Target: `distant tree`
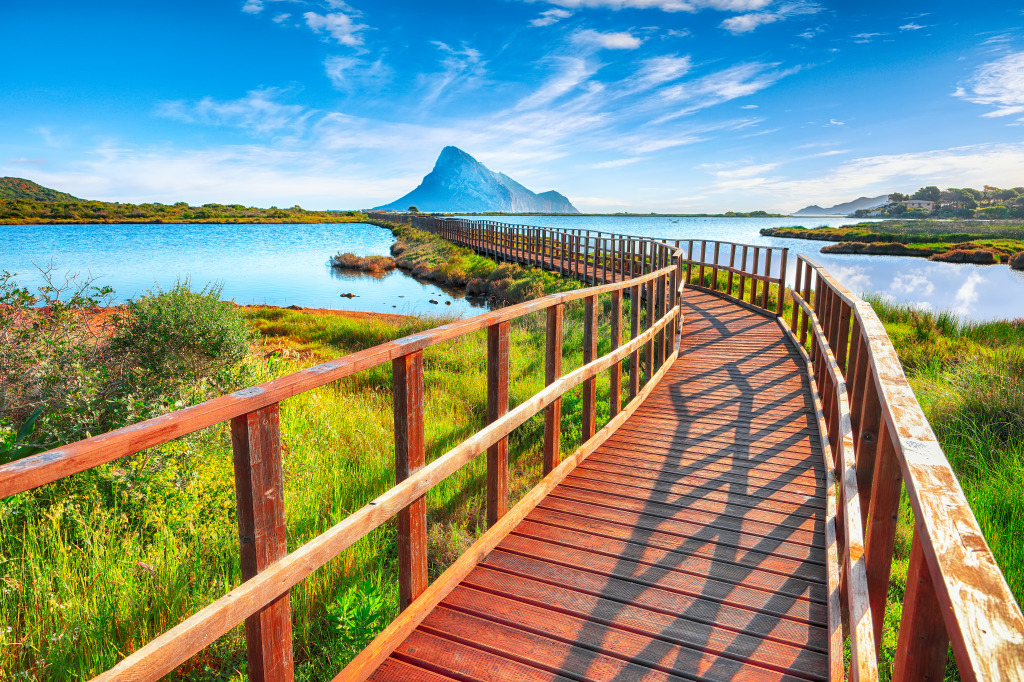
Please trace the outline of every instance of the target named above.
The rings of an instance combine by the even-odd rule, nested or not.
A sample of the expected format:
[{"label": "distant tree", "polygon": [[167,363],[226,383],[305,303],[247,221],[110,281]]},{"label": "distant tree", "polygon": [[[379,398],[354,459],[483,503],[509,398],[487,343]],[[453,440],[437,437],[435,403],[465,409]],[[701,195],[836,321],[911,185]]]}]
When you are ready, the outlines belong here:
[{"label": "distant tree", "polygon": [[912,199],[936,202],[940,201],[941,191],[937,186],[927,186],[921,188],[916,192],[914,194]]},{"label": "distant tree", "polygon": [[417,207],[413,205],[408,207],[408,212],[411,213],[418,213],[419,211]]},{"label": "distant tree", "polygon": [[905,194],[897,192],[895,192],[888,195],[888,199],[889,203],[897,203],[908,200],[909,196]]}]

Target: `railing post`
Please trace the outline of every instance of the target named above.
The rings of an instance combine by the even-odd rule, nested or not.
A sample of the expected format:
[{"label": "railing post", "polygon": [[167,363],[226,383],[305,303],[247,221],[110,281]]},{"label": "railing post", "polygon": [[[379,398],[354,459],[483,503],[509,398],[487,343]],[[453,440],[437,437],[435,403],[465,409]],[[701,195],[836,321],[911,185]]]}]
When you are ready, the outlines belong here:
[{"label": "railing post", "polygon": [[776,314],[780,319],[784,313],[788,259],[788,248],[783,248],[781,253],[779,282],[778,287],[778,297]]},{"label": "railing post", "polygon": [[[621,344],[622,300],[622,289],[616,289],[611,294],[611,352],[615,351]],[[610,417],[614,418],[621,411],[621,381],[622,361],[613,364],[610,369]]]},{"label": "railing post", "polygon": [[[596,308],[597,296],[589,296],[584,299],[584,337],[583,341],[584,365],[596,360],[597,351],[596,344],[596,331],[597,313]],[[582,422],[582,441],[586,442],[593,436],[596,430],[596,377],[585,380],[582,387],[583,409]]]},{"label": "railing post", "polygon": [[770,281],[773,249],[767,248],[765,256],[765,266],[763,287],[762,294],[761,308],[768,312],[768,305],[770,289]]},{"label": "railing post", "polygon": [[[791,323],[790,327],[794,334],[798,333],[798,326],[800,307],[794,298],[794,303],[791,318]],[[796,266],[794,289],[793,288],[794,293],[798,293],[801,289],[802,275],[803,269],[799,260],[798,259]]]},{"label": "railing post", "polygon": [[[902,474],[892,438],[888,433],[888,428],[883,420],[879,429],[880,446],[874,457],[868,503],[866,507],[865,560],[869,596],[873,619],[876,648],[880,645],[897,527],[902,486]],[[861,493],[862,514],[865,508]],[[860,464],[858,460],[858,479]]]},{"label": "railing post", "polygon": [[[646,311],[646,325],[645,330],[653,328],[654,321],[656,288],[656,277],[647,282],[646,287],[647,292]],[[654,344],[655,338],[653,335],[645,345],[645,357],[647,368],[647,372],[644,383],[650,381],[654,373],[653,365],[654,359]]]},{"label": "railing post", "polygon": [[713,256],[714,262],[712,268],[712,274],[711,272],[712,280],[711,287],[713,291],[717,291],[718,263],[720,252],[720,244],[717,240],[714,244]]},{"label": "railing post", "polygon": [[934,588],[934,584],[924,552],[919,527],[915,527],[910,559],[892,679],[896,681],[943,680],[948,644],[948,638],[941,609]]},{"label": "railing post", "polygon": [[730,268],[727,279],[727,294],[731,297],[733,288],[735,263],[736,249],[736,244],[731,244],[730,253],[729,268]]},{"label": "railing post", "polygon": [[[545,386],[550,385],[561,377],[562,367],[563,325],[564,305],[560,303],[547,308],[545,369]],[[551,472],[560,462],[560,442],[561,398],[557,398],[545,408],[543,471],[545,475]]]},{"label": "railing post", "polygon": [[748,246],[744,245],[742,247],[742,263],[740,268],[739,285],[739,290],[736,298],[741,301],[743,301],[745,296],[745,291],[747,267]]},{"label": "railing post", "polygon": [[[396,482],[402,482],[425,465],[423,381],[423,351],[416,351],[393,360]],[[426,497],[420,497],[406,508],[398,513],[398,552],[400,609],[404,609],[426,589],[428,583],[427,560]]]},{"label": "railing post", "polygon": [[752,266],[751,274],[754,275],[751,279],[751,290],[749,299],[749,303],[756,305],[757,290],[758,280],[756,276],[759,274],[759,263],[760,247],[755,246],[753,251]]},{"label": "railing post", "polygon": [[[509,336],[510,322],[506,321],[490,325],[488,329],[488,365],[487,416],[489,425],[507,413],[509,402]],[[508,488],[508,436],[488,448],[487,453],[487,519],[488,527],[492,526],[507,512]]]},{"label": "railing post", "polygon": [[[251,579],[271,564],[287,555],[283,476],[278,405],[274,404],[231,420],[231,432],[240,546],[240,568],[243,581]],[[289,682],[294,679],[290,600],[288,591],[245,621],[248,668],[248,679],[260,682]]]},{"label": "railing post", "polygon": [[707,243],[706,240],[701,240],[700,261],[698,273],[698,282],[700,286],[705,286],[704,281],[706,254],[706,247]]},{"label": "railing post", "polygon": [[[634,339],[639,335],[640,313],[640,290],[642,285],[638,284],[630,287],[630,329],[631,333],[630,340]],[[639,390],[639,371],[640,359],[639,357],[640,349],[638,348],[630,354],[629,387],[630,391],[629,394],[631,401],[636,396]]]}]

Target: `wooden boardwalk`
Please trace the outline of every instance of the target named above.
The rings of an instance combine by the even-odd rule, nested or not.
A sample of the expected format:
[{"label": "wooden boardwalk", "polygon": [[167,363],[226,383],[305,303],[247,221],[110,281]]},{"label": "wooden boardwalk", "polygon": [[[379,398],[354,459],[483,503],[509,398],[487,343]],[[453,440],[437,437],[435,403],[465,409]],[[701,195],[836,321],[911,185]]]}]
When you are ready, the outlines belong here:
[{"label": "wooden boardwalk", "polygon": [[823,458],[805,368],[774,320],[713,294],[687,289],[683,303],[685,319],[680,357],[646,401],[609,440],[568,476],[413,632],[372,676],[373,680],[820,680],[828,677]]}]

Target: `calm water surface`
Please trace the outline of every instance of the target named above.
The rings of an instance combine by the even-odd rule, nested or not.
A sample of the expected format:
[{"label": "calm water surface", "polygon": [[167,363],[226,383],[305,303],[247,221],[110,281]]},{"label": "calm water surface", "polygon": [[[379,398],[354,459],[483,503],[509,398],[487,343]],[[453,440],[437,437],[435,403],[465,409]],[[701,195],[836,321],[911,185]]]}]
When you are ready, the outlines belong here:
[{"label": "calm water surface", "polygon": [[[37,267],[52,263],[56,273],[79,273],[95,277],[98,284],[113,286],[120,301],[158,287],[169,288],[180,278],[189,278],[194,287],[216,282],[223,285],[223,297],[241,304],[262,304],[408,314],[446,314],[471,315],[486,309],[455,292],[446,292],[434,284],[423,284],[397,270],[381,278],[338,271],[329,266],[329,256],[343,250],[362,256],[387,255],[394,238],[389,231],[367,224],[255,225],[191,224],[137,225],[52,225],[0,226],[0,269],[19,273],[19,281],[34,285],[42,282]],[[340,296],[346,292],[357,295],[351,299]]]},{"label": "calm water surface", "polygon": [[800,225],[811,227],[826,225],[833,227],[859,222],[849,218],[676,218],[656,216],[518,216],[506,218],[506,222],[569,229],[596,230],[675,240],[701,238],[790,249],[789,281],[793,279],[795,254],[804,254],[823,266],[856,294],[870,292],[932,310],[950,310],[963,317],[977,320],[1024,317],[1024,272],[1011,270],[1005,265],[983,265],[940,263],[918,258],[819,253],[822,242],[764,237],[759,234],[760,228]]},{"label": "calm water surface", "polygon": [[[387,255],[393,238],[389,231],[366,224],[266,225],[150,225],[0,226],[0,269],[19,273],[19,280],[31,286],[41,282],[37,267],[52,263],[57,273],[91,274],[101,284],[112,286],[121,300],[142,294],[157,285],[167,288],[187,276],[195,286],[215,282],[223,284],[223,296],[237,302],[411,314],[438,313],[469,315],[483,311],[457,293],[421,283],[397,271],[379,279],[333,271],[327,259],[339,250],[364,255]],[[517,216],[506,221],[541,226],[623,233],[667,239],[707,238],[790,249],[790,264],[798,252],[816,259],[856,293],[873,292],[935,310],[951,310],[973,319],[1024,317],[1024,273],[1011,271],[1006,265],[983,266],[932,262],[921,259],[884,256],[830,255],[817,253],[822,243],[761,237],[758,233],[762,227],[802,224],[839,226],[851,222],[844,218],[686,218],[623,216]],[[357,294],[351,299],[340,297],[344,292]]]}]

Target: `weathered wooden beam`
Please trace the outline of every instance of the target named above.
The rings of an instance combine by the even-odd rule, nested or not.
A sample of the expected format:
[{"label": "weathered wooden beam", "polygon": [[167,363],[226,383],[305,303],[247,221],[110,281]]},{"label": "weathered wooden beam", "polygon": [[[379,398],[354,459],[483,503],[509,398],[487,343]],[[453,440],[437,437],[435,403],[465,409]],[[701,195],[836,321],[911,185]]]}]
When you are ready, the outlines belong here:
[{"label": "weathered wooden beam", "polygon": [[[584,299],[584,333],[583,344],[584,364],[588,364],[594,360],[597,354],[596,337],[597,312],[596,310],[597,296],[592,296]],[[596,377],[588,380],[583,384],[582,401],[582,439],[585,443],[593,436],[596,431]]]},{"label": "weathered wooden beam", "polygon": [[[488,424],[493,423],[508,412],[509,400],[509,339],[510,323],[506,321],[488,327],[488,377],[487,410]],[[508,492],[508,440],[507,435],[487,449],[487,519],[488,527],[492,526],[507,512]]]},{"label": "weathered wooden beam", "polygon": [[[231,431],[240,549],[240,568],[243,582],[252,579],[269,566],[287,555],[283,470],[278,406],[274,404],[231,420]],[[290,597],[287,591],[245,620],[248,678],[256,682],[290,682],[293,678],[293,660]]]},{"label": "weathered wooden beam", "polygon": [[[396,481],[400,483],[425,466],[423,367],[423,351],[417,351],[393,360]],[[427,548],[426,503],[425,497],[419,497],[398,513],[398,548],[400,608],[404,609],[421,594],[428,584],[427,569]]]},{"label": "weathered wooden beam", "polygon": [[[560,378],[562,371],[563,327],[564,308],[560,305],[547,309],[545,367],[545,385],[549,386]],[[560,463],[561,398],[558,398],[545,408],[543,470],[545,474],[549,473]]]}]

